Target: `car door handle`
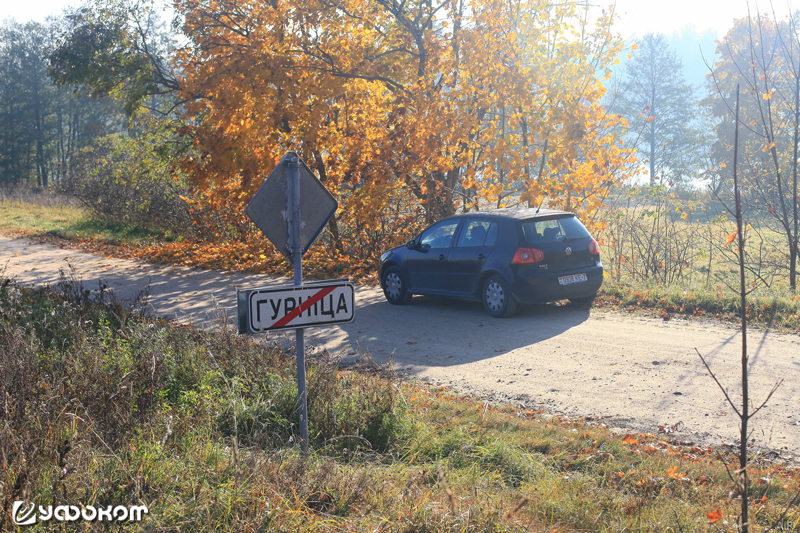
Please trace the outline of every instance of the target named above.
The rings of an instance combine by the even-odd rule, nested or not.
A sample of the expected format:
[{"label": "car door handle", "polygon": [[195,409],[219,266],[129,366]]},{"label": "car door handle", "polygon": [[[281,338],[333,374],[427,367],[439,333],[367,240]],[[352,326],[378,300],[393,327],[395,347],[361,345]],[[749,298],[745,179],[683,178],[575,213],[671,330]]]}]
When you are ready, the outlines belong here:
[{"label": "car door handle", "polygon": [[446,258],[447,257],[443,254],[440,254],[439,256],[439,260],[445,260]]},{"label": "car door handle", "polygon": [[477,257],[478,260],[482,260],[486,259],[486,255],[485,255],[481,253]]}]

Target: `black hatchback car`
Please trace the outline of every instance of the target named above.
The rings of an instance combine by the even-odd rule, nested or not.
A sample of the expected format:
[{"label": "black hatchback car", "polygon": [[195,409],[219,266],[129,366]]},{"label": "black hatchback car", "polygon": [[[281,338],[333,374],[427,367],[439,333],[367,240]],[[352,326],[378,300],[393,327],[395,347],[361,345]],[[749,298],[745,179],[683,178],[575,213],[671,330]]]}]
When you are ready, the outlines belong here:
[{"label": "black hatchback car", "polygon": [[598,244],[573,213],[541,209],[502,209],[462,214],[446,218],[432,225],[404,246],[384,252],[380,260],[380,282],[386,298],[391,304],[407,304],[413,294],[437,295],[482,301],[487,312],[494,317],[510,317],[515,311],[518,303],[535,304],[569,299],[571,303],[586,308],[590,307],[602,283],[603,273]]}]

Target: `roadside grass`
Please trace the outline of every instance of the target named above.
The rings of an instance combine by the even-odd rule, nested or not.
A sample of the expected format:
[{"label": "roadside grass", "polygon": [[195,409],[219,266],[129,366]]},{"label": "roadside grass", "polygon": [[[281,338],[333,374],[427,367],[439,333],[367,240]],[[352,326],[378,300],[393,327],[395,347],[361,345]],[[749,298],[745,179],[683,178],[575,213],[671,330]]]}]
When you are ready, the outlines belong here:
[{"label": "roadside grass", "polygon": [[0,190],[0,229],[6,232],[33,235],[61,230],[85,222],[85,213],[76,205],[61,199],[57,199],[50,195],[29,193],[23,195],[19,193],[13,194]]},{"label": "roadside grass", "polygon": [[0,231],[12,234],[40,238],[52,237],[80,242],[89,242],[110,244],[135,243],[140,245],[155,241],[173,241],[181,238],[173,232],[157,232],[143,228],[108,224],[91,217],[77,202],[64,196],[20,190],[8,191],[0,189]]},{"label": "roadside grass", "polygon": [[[707,191],[677,191],[659,187],[623,188],[614,191],[610,204],[617,206],[605,209],[598,214],[605,226],[597,236],[602,239],[601,252],[606,275],[600,304],[630,310],[653,309],[666,320],[672,315],[707,316],[733,321],[739,312],[735,289],[739,284],[738,248],[734,242],[736,226],[731,214]],[[793,296],[788,283],[788,261],[785,237],[773,218],[753,210],[746,222],[748,283],[749,315],[760,327],[774,325],[782,329],[797,331],[800,320],[798,316],[798,298]]]},{"label": "roadside grass", "polygon": [[[608,281],[604,283],[595,305],[601,308],[632,312],[645,312],[669,321],[672,317],[684,317],[697,320],[714,319],[725,322],[738,323],[741,305],[739,297],[734,290],[722,285],[708,287],[700,283],[666,286],[644,283],[632,284]],[[800,329],[800,295],[783,289],[758,287],[748,297],[747,315],[751,324],[757,327],[772,328],[780,331],[797,333]]]},{"label": "roadside grass", "polygon": [[[44,505],[148,505],[149,513],[141,524],[127,524],[124,529],[142,531],[294,531],[309,532],[378,531],[428,532],[557,531],[733,531],[737,502],[728,499],[733,485],[719,459],[730,461],[722,452],[652,435],[615,435],[600,422],[552,417],[517,406],[498,406],[437,387],[397,381],[390,369],[368,363],[344,371],[326,356],[310,357],[308,370],[311,454],[303,459],[297,448],[294,355],[224,330],[208,333],[140,316],[141,306],[112,302],[104,292],[87,292],[76,280],[64,278],[58,288],[31,290],[0,279],[0,454],[4,467],[0,470],[1,530],[11,529],[9,513],[13,501],[25,499]],[[749,474],[754,482],[750,497],[759,527],[778,519],[800,487],[799,469],[755,457]],[[105,530],[105,524],[82,522],[74,524],[39,524],[38,530]],[[800,512],[793,507],[783,516],[780,531],[800,531]],[[707,514],[718,509],[723,517],[712,524]]]},{"label": "roadside grass", "polygon": [[[114,225],[94,218],[74,202],[64,196],[22,191],[7,192],[0,189],[0,233],[26,237],[43,242],[62,244],[66,241],[72,246],[91,252],[113,257],[121,257],[157,263],[174,264],[228,271],[239,271],[292,276],[292,267],[267,239],[255,229],[246,242],[217,237],[205,239],[193,235],[189,228],[177,228],[167,231],[156,231],[146,228]],[[333,249],[318,243],[304,257],[304,276],[308,279],[327,279],[347,276],[362,283],[373,283],[377,281],[374,265],[370,262],[356,262],[343,258]]]}]

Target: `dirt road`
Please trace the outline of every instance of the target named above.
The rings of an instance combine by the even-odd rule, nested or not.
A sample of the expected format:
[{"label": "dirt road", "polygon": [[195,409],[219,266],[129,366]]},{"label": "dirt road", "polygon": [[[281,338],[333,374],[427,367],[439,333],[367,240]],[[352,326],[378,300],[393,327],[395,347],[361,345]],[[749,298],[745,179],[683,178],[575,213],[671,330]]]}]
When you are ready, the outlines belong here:
[{"label": "dirt road", "polygon": [[[354,324],[308,330],[309,346],[319,346],[350,360],[367,351],[379,362],[393,359],[399,370],[411,376],[501,401],[525,402],[551,412],[577,416],[604,416],[611,426],[655,433],[660,425],[683,424],[676,438],[714,445],[733,441],[738,431],[736,418],[697,357],[695,348],[702,352],[733,397],[738,397],[739,332],[728,326],[686,321],[639,318],[608,311],[582,311],[552,306],[523,311],[510,319],[492,319],[479,304],[415,297],[409,306],[389,306],[378,289],[360,287],[356,292],[357,310]],[[290,285],[289,279],[162,266],[104,257],[0,236],[0,269],[24,285],[58,281],[58,271],[71,263],[87,289],[96,289],[101,278],[122,297],[137,292],[150,284],[153,312],[201,327],[214,327],[220,314],[235,317],[235,289]],[[785,459],[800,453],[800,337],[751,330],[749,338],[751,362],[751,395],[758,404],[779,379],[785,380],[763,412],[752,422],[754,448],[778,450]]]}]

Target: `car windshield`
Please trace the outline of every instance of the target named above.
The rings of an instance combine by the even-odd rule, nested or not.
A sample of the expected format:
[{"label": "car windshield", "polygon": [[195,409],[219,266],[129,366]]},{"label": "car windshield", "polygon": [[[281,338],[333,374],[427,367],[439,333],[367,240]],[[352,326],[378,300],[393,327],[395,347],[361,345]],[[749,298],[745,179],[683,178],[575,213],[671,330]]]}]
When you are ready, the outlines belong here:
[{"label": "car windshield", "polygon": [[541,243],[546,243],[590,237],[590,234],[577,218],[572,216],[563,218],[539,220],[528,220],[521,223],[524,239],[528,245],[533,245]]}]

